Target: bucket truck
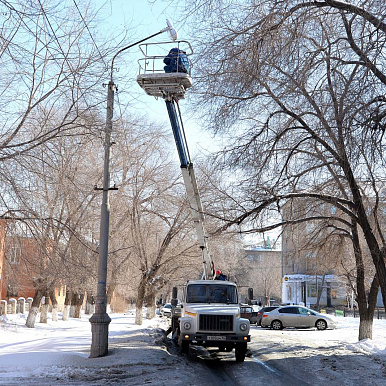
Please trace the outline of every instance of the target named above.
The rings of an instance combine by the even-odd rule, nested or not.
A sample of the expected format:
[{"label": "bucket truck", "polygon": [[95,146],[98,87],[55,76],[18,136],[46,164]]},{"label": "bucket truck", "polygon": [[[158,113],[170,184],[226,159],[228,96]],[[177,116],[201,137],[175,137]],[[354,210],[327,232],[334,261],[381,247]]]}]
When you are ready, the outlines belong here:
[{"label": "bucket truck", "polygon": [[[163,46],[172,43],[150,43],[144,44],[140,47],[144,57],[139,60],[140,70],[137,79],[138,84],[148,95],[163,99],[166,105],[180,162],[181,170],[183,178],[200,249],[202,254],[203,272],[201,280],[189,280],[183,288],[181,314],[173,313],[171,329],[183,353],[188,353],[190,345],[198,345],[217,348],[221,351],[231,351],[235,348],[235,357],[237,362],[243,362],[247,349],[247,344],[250,340],[249,330],[250,326],[249,320],[240,317],[240,310],[237,287],[235,283],[228,281],[216,274],[213,262],[208,247],[208,237],[205,230],[203,209],[192,162],[190,158],[179,107],[179,100],[183,99],[187,89],[192,86],[191,71],[191,64],[188,56],[193,52],[189,43],[185,41],[172,42],[173,47],[168,54],[150,54],[151,49],[162,50]],[[175,288],[173,298],[177,297]]]}]

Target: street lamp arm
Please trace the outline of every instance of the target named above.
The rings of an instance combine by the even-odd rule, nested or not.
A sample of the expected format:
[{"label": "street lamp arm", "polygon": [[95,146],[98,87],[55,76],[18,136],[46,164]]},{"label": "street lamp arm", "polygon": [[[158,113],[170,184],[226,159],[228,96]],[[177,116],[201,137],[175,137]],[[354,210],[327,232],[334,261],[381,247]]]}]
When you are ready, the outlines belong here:
[{"label": "street lamp arm", "polygon": [[110,80],[112,83],[113,79],[113,72],[114,62],[117,56],[128,49],[141,43],[167,31],[169,31],[170,34],[173,40],[176,40],[177,36],[176,32],[169,21],[168,19],[167,22],[168,27],[166,27],[158,32],[138,41],[127,46],[119,50],[114,56],[112,60],[110,72]]}]

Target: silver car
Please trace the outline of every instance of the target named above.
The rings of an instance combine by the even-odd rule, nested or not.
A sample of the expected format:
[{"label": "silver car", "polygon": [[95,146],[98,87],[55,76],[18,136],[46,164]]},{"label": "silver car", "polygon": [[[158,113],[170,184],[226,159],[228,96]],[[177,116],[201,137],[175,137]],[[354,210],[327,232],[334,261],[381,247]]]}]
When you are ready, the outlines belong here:
[{"label": "silver car", "polygon": [[328,328],[332,329],[336,328],[336,321],[333,316],[319,313],[302,306],[294,305],[286,306],[280,307],[268,313],[264,313],[261,322],[261,327],[269,327],[275,330],[280,330],[287,327],[306,328],[310,328],[315,327],[319,330],[324,330]]}]

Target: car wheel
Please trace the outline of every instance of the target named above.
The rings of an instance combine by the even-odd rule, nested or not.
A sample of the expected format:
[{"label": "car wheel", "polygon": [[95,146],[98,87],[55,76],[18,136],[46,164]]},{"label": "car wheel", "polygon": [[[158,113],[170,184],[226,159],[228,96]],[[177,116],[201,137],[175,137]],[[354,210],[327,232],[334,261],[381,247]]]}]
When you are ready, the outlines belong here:
[{"label": "car wheel", "polygon": [[279,330],[283,329],[283,325],[282,325],[281,321],[277,320],[273,320],[271,324],[271,328],[275,330]]},{"label": "car wheel", "polygon": [[327,324],[325,320],[318,320],[316,323],[316,328],[319,330],[325,330],[327,328]]}]

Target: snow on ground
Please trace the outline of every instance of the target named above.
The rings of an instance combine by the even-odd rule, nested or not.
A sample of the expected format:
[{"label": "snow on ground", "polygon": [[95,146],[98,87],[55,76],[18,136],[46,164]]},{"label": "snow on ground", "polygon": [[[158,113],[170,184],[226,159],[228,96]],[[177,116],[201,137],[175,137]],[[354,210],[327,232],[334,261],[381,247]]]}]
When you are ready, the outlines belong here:
[{"label": "snow on ground", "polygon": [[30,329],[25,326],[25,315],[8,315],[0,324],[0,384],[8,385],[31,384],[51,384],[55,383],[66,384],[105,384],[106,378],[110,383],[127,376],[126,368],[130,368],[131,384],[141,385],[152,379],[157,369],[169,369],[178,367],[181,361],[178,357],[169,354],[163,341],[163,332],[167,327],[167,320],[159,317],[149,320],[144,319],[142,327],[134,324],[134,311],[127,314],[115,314],[109,315],[112,319],[109,328],[109,355],[105,357],[89,359],[91,340],[91,325],[88,320],[91,315],[83,315],[81,319],[72,319],[65,322],[61,320],[54,322],[49,319],[47,324],[36,323],[35,328]]},{"label": "snow on ground", "polygon": [[[112,321],[109,327],[109,355],[102,358],[88,358],[91,341],[91,326],[88,320],[91,315],[83,315],[81,319],[71,319],[66,322],[60,320],[53,322],[49,319],[47,324],[36,323],[35,328],[31,330],[25,326],[25,315],[9,315],[0,319],[0,385],[45,385],[49,384],[74,385],[101,385],[119,383],[134,385],[152,384],[159,385],[205,385],[214,383],[206,381],[204,372],[211,370],[184,356],[165,338],[163,333],[168,327],[168,321],[158,316],[151,320],[144,319],[143,326],[137,326],[134,322],[134,310],[125,314],[110,314]],[[386,320],[374,320],[373,339],[357,342],[359,319],[341,317],[336,330],[319,331],[315,330],[292,330],[274,331],[251,326],[251,355],[244,364],[238,364],[232,371],[240,369],[248,376],[244,384],[256,385],[256,379],[265,367],[273,366],[279,361],[289,364],[301,357],[309,359],[313,357],[308,363],[319,376],[319,380],[332,378],[337,381],[329,384],[347,384],[346,373],[335,371],[327,374],[323,367],[325,362],[343,353],[348,360],[355,358],[355,367],[359,374],[366,374],[366,381],[362,384],[386,384],[385,372],[386,362]],[[298,349],[291,357],[289,347]],[[308,384],[320,384],[315,381]]]},{"label": "snow on ground", "polygon": [[321,331],[314,329],[286,329],[277,331],[252,327],[250,348],[252,349],[255,361],[259,361],[271,367],[272,372],[278,370],[285,374],[291,374],[293,378],[302,381],[294,384],[326,385],[367,385],[386,386],[386,320],[374,320],[373,331],[373,340],[366,339],[358,342],[359,318],[339,317],[337,329]]}]

